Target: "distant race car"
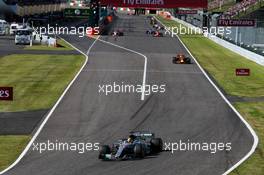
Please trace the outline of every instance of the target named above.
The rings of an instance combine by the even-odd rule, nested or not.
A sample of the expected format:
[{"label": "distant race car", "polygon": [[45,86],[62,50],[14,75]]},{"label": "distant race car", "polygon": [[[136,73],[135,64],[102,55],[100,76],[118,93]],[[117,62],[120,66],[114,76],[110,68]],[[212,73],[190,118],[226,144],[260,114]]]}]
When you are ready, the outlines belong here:
[{"label": "distant race car", "polygon": [[148,30],[147,29],[146,34],[151,35],[154,37],[163,37],[163,33],[158,31],[152,30]]},{"label": "distant race car", "polygon": [[159,31],[160,30],[164,30],[166,29],[162,26],[158,26],[160,25],[156,24],[152,26],[154,27],[152,28],[154,28]]},{"label": "distant race car", "polygon": [[155,34],[155,30],[148,30],[147,29],[146,34],[149,34],[154,35]]},{"label": "distant race car", "polygon": [[177,55],[175,58],[174,56],[172,62],[175,64],[191,64],[191,58],[187,57],[183,54],[177,54]]},{"label": "distant race car", "polygon": [[151,19],[150,17],[150,24],[153,25],[157,24],[157,20],[152,17]]},{"label": "distant race car", "polygon": [[114,31],[110,34],[113,36],[124,36],[124,32],[120,30],[115,30],[117,31]]},{"label": "distant race car", "polygon": [[154,24],[153,27],[153,28],[158,29],[159,25],[158,24]]},{"label": "distant race car", "polygon": [[155,138],[155,137],[154,133],[141,131],[137,131],[139,132],[130,132],[128,139],[122,139],[118,140],[110,147],[109,145],[105,145],[101,146],[98,158],[102,160],[119,160],[138,159],[143,158],[150,155],[156,154],[162,152],[163,148],[163,142],[161,138]]},{"label": "distant race car", "polygon": [[154,35],[153,33],[153,37],[163,37],[163,33],[158,31],[155,31]]},{"label": "distant race car", "polygon": [[160,25],[160,30],[165,30],[165,27],[161,26]]}]

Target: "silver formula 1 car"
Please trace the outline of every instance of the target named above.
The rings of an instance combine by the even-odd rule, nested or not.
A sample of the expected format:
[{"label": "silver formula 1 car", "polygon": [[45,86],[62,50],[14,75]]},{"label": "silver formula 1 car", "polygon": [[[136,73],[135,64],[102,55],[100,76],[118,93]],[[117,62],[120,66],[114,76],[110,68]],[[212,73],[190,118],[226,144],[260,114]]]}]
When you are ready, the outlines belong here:
[{"label": "silver formula 1 car", "polygon": [[163,143],[161,138],[155,138],[154,133],[148,132],[143,132],[137,131],[139,132],[130,132],[128,139],[122,139],[118,140],[110,147],[109,145],[105,145],[101,146],[99,154],[99,159],[106,160],[118,160],[137,159],[141,159],[145,157],[146,156],[148,156],[162,152],[163,148]]}]

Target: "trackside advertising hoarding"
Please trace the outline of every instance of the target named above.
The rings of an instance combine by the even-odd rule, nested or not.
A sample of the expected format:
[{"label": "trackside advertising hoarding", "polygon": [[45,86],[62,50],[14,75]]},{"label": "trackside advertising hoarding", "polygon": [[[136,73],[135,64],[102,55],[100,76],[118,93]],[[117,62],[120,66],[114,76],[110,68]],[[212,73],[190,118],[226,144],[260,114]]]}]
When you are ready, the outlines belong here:
[{"label": "trackside advertising hoarding", "polygon": [[13,87],[0,87],[0,100],[4,100],[11,101],[13,100]]},{"label": "trackside advertising hoarding", "polygon": [[250,69],[246,68],[239,68],[237,69],[236,70],[236,76],[249,76],[250,74]]},{"label": "trackside advertising hoarding", "polygon": [[123,7],[142,8],[175,8],[180,7],[199,8],[207,8],[207,0],[102,0],[100,1],[102,5],[108,5],[116,7]]},{"label": "trackside advertising hoarding", "polygon": [[252,27],[256,26],[256,21],[251,19],[220,19],[217,21],[217,25],[220,26],[226,26],[224,27],[231,26],[246,27]]},{"label": "trackside advertising hoarding", "polygon": [[181,15],[190,14],[196,14],[199,12],[196,10],[178,10],[177,9],[176,14],[183,14]]}]

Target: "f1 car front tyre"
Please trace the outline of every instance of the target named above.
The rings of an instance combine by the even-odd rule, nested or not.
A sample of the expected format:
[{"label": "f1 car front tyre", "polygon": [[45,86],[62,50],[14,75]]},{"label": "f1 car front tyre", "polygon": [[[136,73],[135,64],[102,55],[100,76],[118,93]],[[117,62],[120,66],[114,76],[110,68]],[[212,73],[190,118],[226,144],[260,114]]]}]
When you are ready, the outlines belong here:
[{"label": "f1 car front tyre", "polygon": [[161,138],[153,138],[151,141],[151,147],[153,152],[156,153],[162,152],[163,148],[163,142]]},{"label": "f1 car front tyre", "polygon": [[103,159],[106,154],[111,154],[111,150],[109,146],[108,145],[105,145],[101,146],[99,153],[99,157],[97,158],[102,159]]},{"label": "f1 car front tyre", "polygon": [[134,147],[134,153],[136,158],[144,158],[145,156],[145,152],[144,148],[142,144],[136,144]]}]

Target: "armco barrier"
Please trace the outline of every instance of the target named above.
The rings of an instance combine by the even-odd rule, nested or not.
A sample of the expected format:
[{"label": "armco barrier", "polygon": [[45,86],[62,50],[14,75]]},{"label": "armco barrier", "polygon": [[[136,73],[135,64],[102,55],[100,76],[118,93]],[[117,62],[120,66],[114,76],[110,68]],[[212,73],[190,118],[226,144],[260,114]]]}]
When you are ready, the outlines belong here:
[{"label": "armco barrier", "polygon": [[[236,45],[226,41],[216,36],[211,34],[212,35],[204,34],[204,36],[218,44],[238,54],[263,66],[264,66],[264,56],[262,56],[250,51]],[[171,19],[188,27],[192,28],[196,28],[198,27],[194,26],[193,25],[179,19],[174,17],[171,18]],[[201,30],[200,27],[199,29]]]},{"label": "armco barrier", "polygon": [[208,38],[218,44],[238,54],[261,65],[264,66],[264,57],[255,53],[240,47],[236,45],[226,41],[220,38],[210,34],[209,36],[208,34]]}]

